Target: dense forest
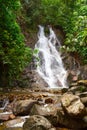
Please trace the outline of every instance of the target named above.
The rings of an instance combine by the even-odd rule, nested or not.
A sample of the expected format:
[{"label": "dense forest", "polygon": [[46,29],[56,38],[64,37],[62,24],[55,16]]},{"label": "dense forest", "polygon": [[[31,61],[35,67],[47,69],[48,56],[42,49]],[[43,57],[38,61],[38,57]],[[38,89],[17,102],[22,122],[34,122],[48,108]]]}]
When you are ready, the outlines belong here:
[{"label": "dense forest", "polygon": [[11,85],[11,81],[18,78],[23,69],[29,64],[32,59],[33,53],[36,51],[33,51],[30,47],[25,44],[25,38],[23,34],[23,32],[21,28],[20,23],[22,23],[22,26],[25,25],[27,30],[29,30],[33,33],[37,29],[37,25],[42,24],[40,25],[48,26],[46,25],[51,25],[56,28],[60,28],[64,31],[65,37],[65,39],[63,45],[61,49],[70,53],[73,53],[78,54],[82,61],[82,64],[87,64],[87,0],[37,0],[0,0],[0,51],[0,79],[0,85],[4,86]]}]

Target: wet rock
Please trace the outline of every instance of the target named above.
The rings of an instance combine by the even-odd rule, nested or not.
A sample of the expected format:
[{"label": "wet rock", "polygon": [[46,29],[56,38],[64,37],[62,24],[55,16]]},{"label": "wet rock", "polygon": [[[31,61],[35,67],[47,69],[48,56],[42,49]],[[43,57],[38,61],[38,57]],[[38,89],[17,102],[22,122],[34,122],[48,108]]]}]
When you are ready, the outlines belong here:
[{"label": "wet rock", "polygon": [[30,115],[41,115],[45,116],[50,115],[55,115],[57,112],[57,107],[54,105],[48,104],[42,105],[34,104],[30,112]]},{"label": "wet rock", "polygon": [[6,121],[10,119],[14,119],[15,117],[15,115],[14,114],[5,112],[6,113],[0,113],[0,120],[2,121]]},{"label": "wet rock", "polygon": [[69,93],[67,93],[63,95],[61,99],[61,102],[64,110],[68,115],[78,118],[76,117],[80,118],[78,117],[83,117],[85,113],[85,108],[79,97],[79,96],[74,95]]},{"label": "wet rock", "polygon": [[16,102],[13,109],[13,113],[16,115],[28,115],[30,111],[30,110],[32,107],[37,101],[30,99],[28,100],[20,100]]},{"label": "wet rock", "polygon": [[[28,119],[26,121],[23,126],[23,130],[50,130],[52,127],[51,123],[44,117],[43,116],[35,115],[33,116],[32,116]],[[55,129],[54,128],[54,130],[55,130]]]}]

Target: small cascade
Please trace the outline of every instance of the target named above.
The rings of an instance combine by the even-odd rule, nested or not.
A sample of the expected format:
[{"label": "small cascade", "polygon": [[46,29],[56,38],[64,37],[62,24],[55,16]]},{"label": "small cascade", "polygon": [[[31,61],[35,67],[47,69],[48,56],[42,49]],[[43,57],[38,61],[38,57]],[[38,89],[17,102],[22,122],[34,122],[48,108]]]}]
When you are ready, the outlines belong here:
[{"label": "small cascade", "polygon": [[49,29],[50,33],[48,37],[45,36],[44,27],[40,26],[39,27],[38,40],[35,46],[36,49],[38,49],[38,53],[37,56],[39,59],[40,60],[36,63],[37,65],[37,71],[42,78],[43,78],[50,88],[63,88],[67,87],[67,81],[66,83],[67,76],[67,72],[64,68],[60,54],[60,53],[56,48],[56,43],[60,49],[60,47],[61,45],[59,40],[57,38],[54,32],[51,27]]},{"label": "small cascade", "polygon": [[4,99],[2,105],[2,107],[0,107],[0,110],[4,110],[9,103],[9,100],[8,99]]}]

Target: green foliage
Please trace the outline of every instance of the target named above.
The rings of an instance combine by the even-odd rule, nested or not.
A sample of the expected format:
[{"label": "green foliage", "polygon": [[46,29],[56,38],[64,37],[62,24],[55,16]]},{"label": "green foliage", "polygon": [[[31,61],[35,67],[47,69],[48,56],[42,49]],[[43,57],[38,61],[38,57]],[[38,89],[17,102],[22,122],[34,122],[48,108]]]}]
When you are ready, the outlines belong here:
[{"label": "green foliage", "polygon": [[31,58],[33,53],[31,49],[25,46],[24,41],[24,37],[21,32],[20,28],[17,22],[16,21],[16,17],[18,9],[20,9],[21,5],[19,0],[0,0],[0,69],[1,75],[0,80],[0,84],[3,84],[3,86],[8,85],[13,79],[17,78],[20,73],[23,69],[25,65],[30,62]]},{"label": "green foliage", "polygon": [[66,39],[65,43],[67,51],[72,52],[76,52],[80,54],[80,55],[83,59],[84,63],[87,63],[87,8],[86,1],[84,0],[84,3],[83,0],[79,1],[79,0],[75,3],[73,11],[71,16],[68,17],[71,17],[70,23],[69,23],[67,28],[67,24],[65,29],[67,34],[66,35]]},{"label": "green foliage", "polygon": [[87,28],[87,0],[52,0],[28,0],[25,2],[27,0],[21,0],[24,2],[27,8],[27,13],[26,17],[27,17],[28,24],[34,27],[35,29],[38,24],[41,24],[46,25],[50,24],[54,26],[58,26],[58,25],[62,27],[66,33],[65,45],[64,48],[69,52],[75,52],[79,53],[82,58],[84,63],[87,63]]}]

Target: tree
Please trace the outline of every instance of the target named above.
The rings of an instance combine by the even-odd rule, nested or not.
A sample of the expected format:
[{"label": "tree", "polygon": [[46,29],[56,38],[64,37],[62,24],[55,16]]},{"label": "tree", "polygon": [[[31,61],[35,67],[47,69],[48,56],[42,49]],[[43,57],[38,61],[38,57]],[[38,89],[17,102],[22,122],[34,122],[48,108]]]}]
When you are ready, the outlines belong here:
[{"label": "tree", "polygon": [[12,80],[13,80],[18,77],[18,76],[23,69],[30,61],[33,53],[31,49],[25,46],[24,39],[24,37],[16,20],[16,17],[17,13],[21,6],[20,1],[21,0],[0,0],[0,73],[0,85],[2,86],[6,86],[10,84],[11,84]]}]

